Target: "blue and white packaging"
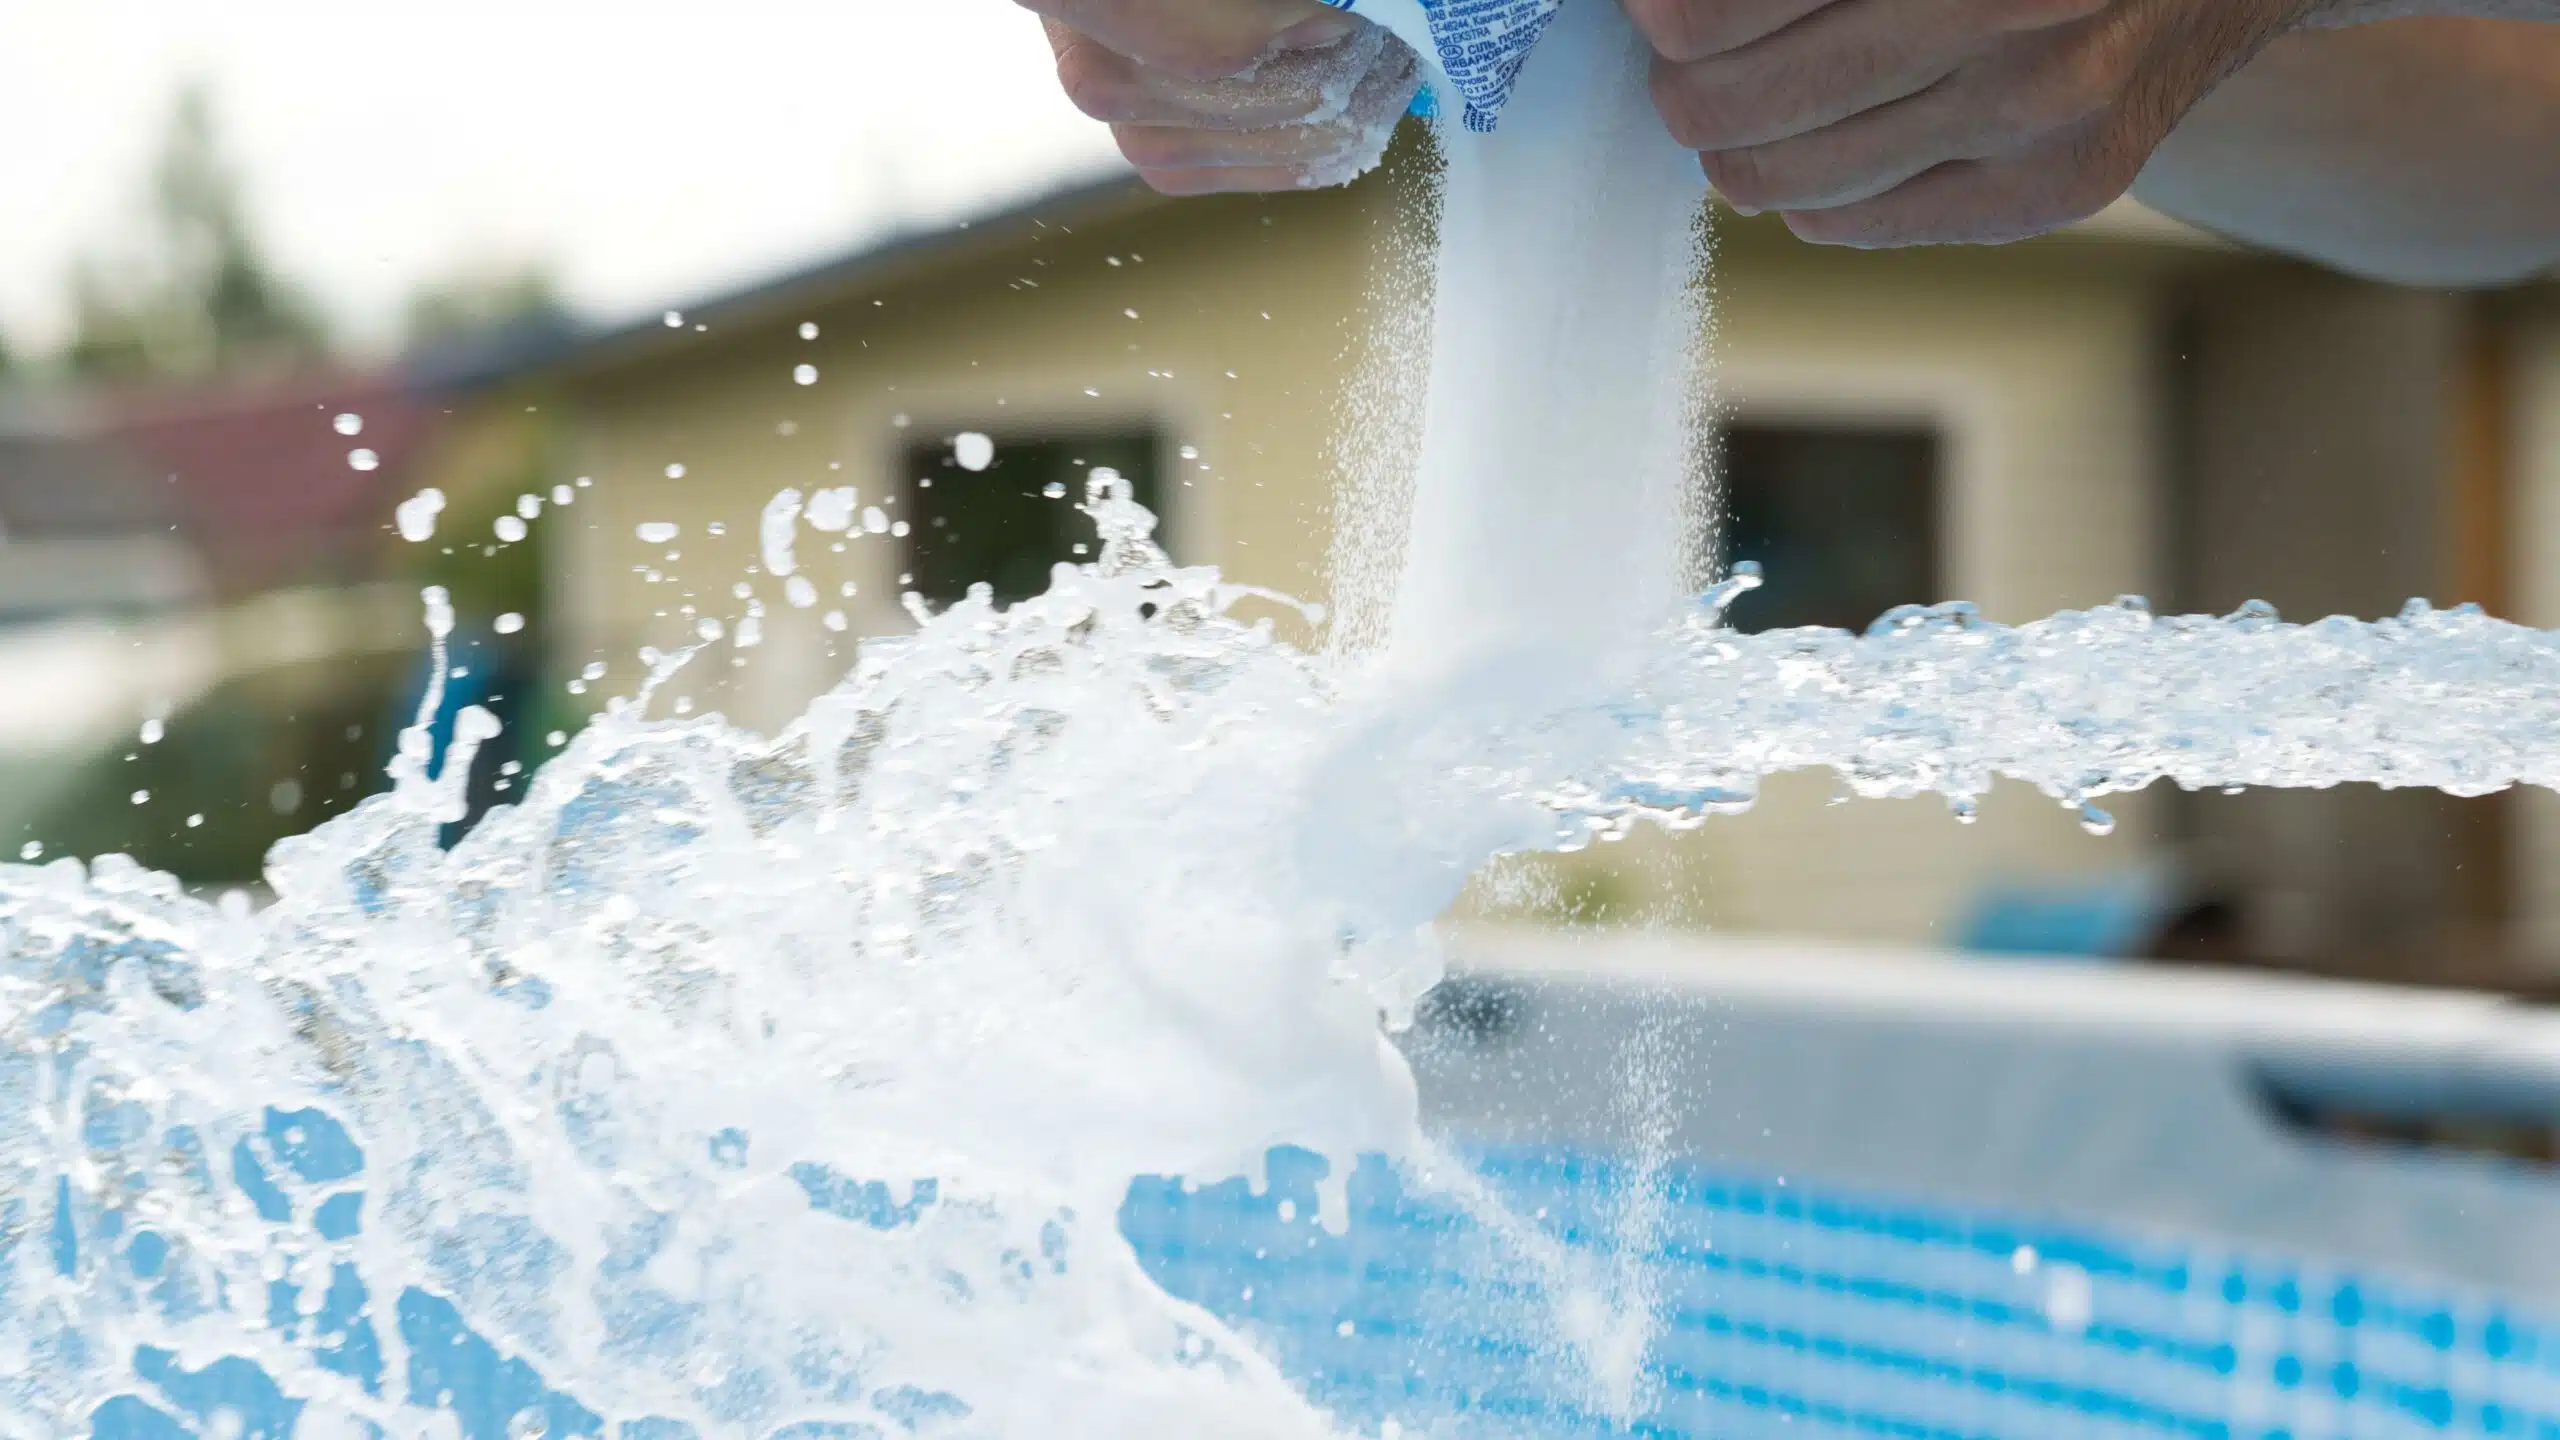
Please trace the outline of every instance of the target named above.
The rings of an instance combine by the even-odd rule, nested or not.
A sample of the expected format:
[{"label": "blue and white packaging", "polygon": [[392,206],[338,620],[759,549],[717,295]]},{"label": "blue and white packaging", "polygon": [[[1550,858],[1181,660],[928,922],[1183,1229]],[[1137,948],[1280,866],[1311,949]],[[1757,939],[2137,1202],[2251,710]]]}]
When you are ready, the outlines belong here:
[{"label": "blue and white packaging", "polygon": [[1463,123],[1470,130],[1489,133],[1495,128],[1513,90],[1520,69],[1556,15],[1564,0],[1323,0],[1336,8],[1354,12],[1386,26],[1433,64],[1442,82],[1462,106]]}]

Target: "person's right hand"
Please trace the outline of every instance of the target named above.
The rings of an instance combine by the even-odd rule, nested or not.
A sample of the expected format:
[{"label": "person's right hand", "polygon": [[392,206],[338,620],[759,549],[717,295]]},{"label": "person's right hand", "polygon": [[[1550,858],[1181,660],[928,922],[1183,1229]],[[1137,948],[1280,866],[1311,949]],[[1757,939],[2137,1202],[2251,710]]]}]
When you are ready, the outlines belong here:
[{"label": "person's right hand", "polygon": [[1417,57],[1383,28],[1312,0],[1019,0],[1044,17],[1066,95],[1085,114],[1111,124],[1121,150],[1151,186],[1167,194],[1289,190],[1347,182],[1375,165],[1422,81]]}]

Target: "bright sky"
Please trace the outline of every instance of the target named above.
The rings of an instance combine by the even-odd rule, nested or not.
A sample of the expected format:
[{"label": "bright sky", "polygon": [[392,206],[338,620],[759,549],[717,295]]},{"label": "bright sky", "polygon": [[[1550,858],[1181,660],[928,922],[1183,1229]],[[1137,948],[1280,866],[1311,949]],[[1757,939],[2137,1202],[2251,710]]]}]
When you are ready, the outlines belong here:
[{"label": "bright sky", "polygon": [[221,0],[0,0],[0,333],[23,353],[59,338],[65,273],[75,253],[111,241],[132,215],[175,88],[189,76],[209,81],[272,253],[343,320],[378,340],[418,281],[469,267],[548,259],[580,307],[608,316],[658,309],[853,246],[901,219],[950,218],[1114,163],[1107,138],[1057,98],[1037,23],[1008,0]]}]

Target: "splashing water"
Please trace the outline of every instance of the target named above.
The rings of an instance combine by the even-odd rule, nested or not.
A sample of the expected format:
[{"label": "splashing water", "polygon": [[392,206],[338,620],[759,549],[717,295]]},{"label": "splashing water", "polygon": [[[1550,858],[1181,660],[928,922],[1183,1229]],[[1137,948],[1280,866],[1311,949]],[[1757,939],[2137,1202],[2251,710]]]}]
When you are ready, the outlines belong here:
[{"label": "splashing water", "polygon": [[[871,642],[853,675],[775,740],[619,705],[450,853],[435,838],[462,806],[460,749],[434,769],[422,728],[404,737],[395,790],[274,853],[272,907],[209,906],[120,860],[0,869],[7,1255],[0,1285],[0,1430],[70,1434],[144,1370],[252,1363],[306,1411],[414,1435],[422,1408],[456,1404],[449,1356],[474,1344],[530,1368],[517,1404],[562,1434],[652,1416],[722,1435],[938,1417],[961,1435],[1325,1435],[1328,1426],[1238,1338],[1148,1284],[1110,1221],[1133,1175],[1249,1173],[1272,1143],[1422,1155],[1407,1072],[1383,1035],[1439,973],[1419,920],[1497,848],[1576,845],[1650,818],[1679,826],[1743,805],[1765,772],[1827,764],[1862,794],[1971,796],[2004,774],[2076,804],[2145,784],[2424,784],[2465,791],[2559,781],[2560,640],[2463,611],[2292,627],[2269,615],[2159,620],[2132,603],[2007,629],[1953,607],[1893,615],[1873,633],[1732,634],[1719,619],[1746,576],[1656,631],[1627,700],[1524,719],[1457,708],[1386,730],[1368,699],[1226,609],[1241,593],[1210,570],[1169,567],[1124,484],[1091,500],[1104,554],[1003,613],[981,592],[906,639]],[[1633,1394],[1645,1343],[1642,1277],[1540,1255],[1533,1226],[1509,1223],[1529,1261],[1574,1282],[1562,1326],[1596,1376]],[[487,739],[496,722],[467,711],[456,746]],[[1644,1218],[1631,1210],[1618,1252],[1642,1254]]]}]

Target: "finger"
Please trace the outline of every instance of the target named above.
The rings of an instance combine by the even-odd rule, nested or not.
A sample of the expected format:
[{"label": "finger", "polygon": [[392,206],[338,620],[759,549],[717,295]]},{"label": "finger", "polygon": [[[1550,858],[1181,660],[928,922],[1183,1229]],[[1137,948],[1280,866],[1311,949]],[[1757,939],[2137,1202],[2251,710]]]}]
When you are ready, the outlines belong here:
[{"label": "finger", "polygon": [[2008,157],[1958,161],[1935,167],[1874,198],[1836,208],[1785,212],[1786,224],[1800,238],[1813,243],[1871,249],[1944,244],[2005,244],[2041,235],[2091,217],[2128,192],[2140,168],[2142,147],[2120,143],[2105,126],[2089,125]]},{"label": "finger", "polygon": [[1343,75],[1369,76],[1384,68],[1419,76],[1411,53],[1375,27],[1365,27],[1325,48],[1280,53],[1261,64],[1251,78],[1204,83],[1153,70],[1055,22],[1049,22],[1060,82],[1071,102],[1087,116],[1115,124],[1248,130],[1278,128],[1322,119],[1343,109]]},{"label": "finger", "polygon": [[1282,44],[1294,47],[1320,45],[1348,33],[1360,22],[1348,14],[1312,0],[1100,0],[1018,0],[1029,9],[1147,67],[1193,81],[1217,80],[1242,73]]},{"label": "finger", "polygon": [[1964,154],[1953,137],[1951,86],[1942,86],[1813,132],[1765,144],[1701,154],[1701,165],[1714,189],[1743,214],[1833,208],[1873,198],[1949,161],[1980,157]]},{"label": "finger", "polygon": [[2060,33],[2103,0],[1840,0],[1791,27],[1734,51],[1685,65],[1657,62],[1652,80],[1655,100],[1674,136],[1693,150],[1725,150],[1767,143],[1809,133],[1871,109],[1923,92],[1975,58],[2036,44],[2031,32]]},{"label": "finger", "polygon": [[1309,188],[1309,171],[1297,166],[1215,167],[1140,172],[1142,180],[1159,193],[1175,198],[1230,193],[1275,193]]},{"label": "finger", "polygon": [[1113,131],[1122,154],[1143,173],[1210,168],[1259,167],[1308,167],[1345,149],[1344,135],[1315,127],[1294,127],[1246,132],[1221,131],[1187,127],[1117,126]]},{"label": "finger", "polygon": [[1661,58],[1676,63],[1689,63],[1734,50],[1775,33],[1832,4],[1834,0],[1623,0],[1624,10]]}]

